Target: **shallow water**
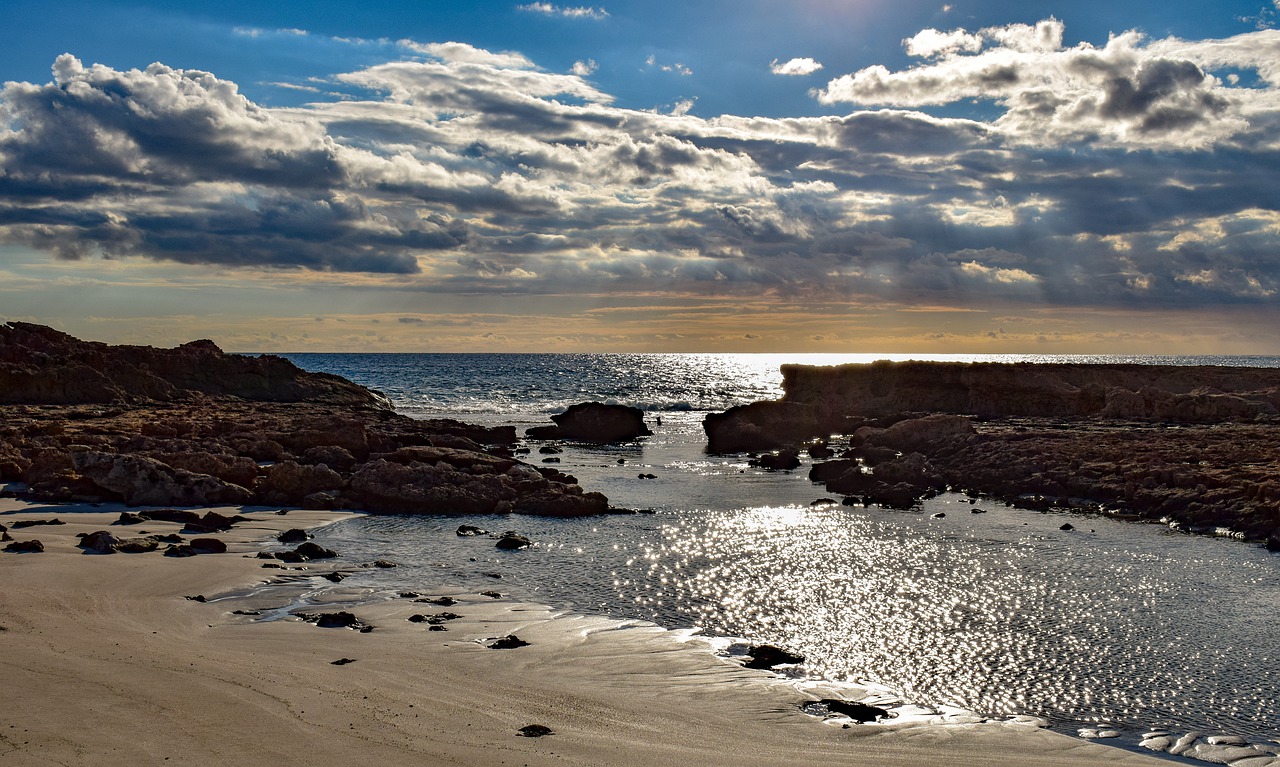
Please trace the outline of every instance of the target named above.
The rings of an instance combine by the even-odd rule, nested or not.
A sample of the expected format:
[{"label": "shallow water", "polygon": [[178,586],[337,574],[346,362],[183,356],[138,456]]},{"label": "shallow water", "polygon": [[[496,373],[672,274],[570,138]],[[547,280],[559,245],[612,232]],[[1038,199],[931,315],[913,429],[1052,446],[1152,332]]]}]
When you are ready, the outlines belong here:
[{"label": "shallow water", "polygon": [[[1280,656],[1275,616],[1280,605],[1280,557],[1238,541],[1187,536],[1154,526],[1073,514],[1029,512],[949,493],[911,512],[809,504],[824,493],[803,475],[749,469],[742,460],[702,455],[698,414],[666,414],[658,434],[636,447],[565,446],[559,466],[622,505],[653,509],[655,513],[575,520],[516,517],[380,517],[355,520],[324,530],[323,543],[355,558],[390,557],[405,565],[396,571],[358,576],[387,589],[486,588],[577,611],[651,620],[669,628],[700,627],[705,633],[774,642],[803,652],[809,675],[839,681],[871,681],[913,703],[958,706],[993,716],[1020,713],[1046,716],[1062,731],[1098,723],[1114,724],[1131,741],[1149,727],[1242,734],[1262,740],[1280,737]],[[499,552],[489,538],[459,538],[453,531],[464,522],[498,532],[513,528],[537,542],[529,552]]]},{"label": "shallow water", "polygon": [[[778,364],[790,361],[834,363],[850,359],[733,355],[290,355],[304,367],[338,373],[390,394],[401,412],[492,424],[545,425],[548,414],[583,400],[617,401],[644,407],[656,435],[629,445],[596,447],[564,445],[557,467],[609,497],[614,505],[653,513],[579,520],[514,517],[381,517],[348,521],[324,530],[321,541],[351,560],[391,557],[403,565],[394,571],[363,571],[343,583],[387,590],[492,589],[552,606],[782,644],[805,653],[807,673],[832,680],[871,681],[916,704],[958,706],[991,715],[1041,714],[1066,733],[1103,722],[1121,731],[1120,742],[1133,747],[1148,728],[1242,734],[1257,742],[1280,739],[1280,624],[1280,556],[1238,541],[1181,535],[1159,526],[1059,513],[1037,513],[946,494],[911,512],[809,505],[826,492],[806,479],[807,466],[791,474],[749,468],[743,458],[706,456],[700,422],[706,411],[780,395]],[[530,552],[499,552],[488,538],[458,538],[453,531],[462,523],[526,534],[537,542]],[[1279,358],[1098,358],[1067,361],[1280,365]],[[529,463],[544,460],[535,441]]]}]

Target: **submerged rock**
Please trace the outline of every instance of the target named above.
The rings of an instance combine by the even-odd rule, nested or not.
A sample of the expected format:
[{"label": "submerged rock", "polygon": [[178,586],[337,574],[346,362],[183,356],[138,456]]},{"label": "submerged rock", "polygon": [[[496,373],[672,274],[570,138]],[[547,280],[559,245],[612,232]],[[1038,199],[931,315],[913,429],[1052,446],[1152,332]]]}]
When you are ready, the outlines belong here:
[{"label": "submerged rock", "polygon": [[531,547],[533,542],[528,538],[513,531],[506,531],[499,539],[495,545],[495,548],[506,550],[522,550]]}]

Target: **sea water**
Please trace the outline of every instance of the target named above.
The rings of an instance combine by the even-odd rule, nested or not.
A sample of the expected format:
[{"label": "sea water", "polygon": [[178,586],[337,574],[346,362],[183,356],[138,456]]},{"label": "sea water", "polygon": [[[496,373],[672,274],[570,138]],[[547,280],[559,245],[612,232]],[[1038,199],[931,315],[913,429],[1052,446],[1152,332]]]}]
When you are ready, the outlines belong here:
[{"label": "sea water", "polygon": [[[778,644],[805,655],[804,673],[819,679],[872,683],[913,704],[967,708],[989,716],[1036,714],[1066,732],[1104,725],[1132,747],[1149,728],[1236,734],[1264,743],[1280,737],[1280,556],[1235,540],[1186,536],[1163,527],[1060,512],[1034,512],[946,493],[909,512],[824,503],[825,489],[806,480],[807,465],[792,473],[751,468],[743,457],[707,455],[701,421],[706,412],[780,395],[780,363],[834,364],[858,359],[802,355],[407,355],[287,354],[305,369],[333,372],[389,394],[399,411],[420,417],[454,417],[483,424],[546,425],[549,415],[581,400],[611,401],[643,407],[654,435],[625,445],[554,444],[562,453],[539,453],[546,443],[526,440],[532,464],[547,461],[609,497],[613,505],[649,513],[570,520],[523,517],[367,517],[325,528],[322,542],[355,558],[392,558],[402,567],[355,576],[377,589],[487,588],[556,607]],[[1280,366],[1280,358],[1004,357],[981,359]],[[529,552],[499,552],[487,538],[459,538],[453,531],[464,522],[498,532],[512,528],[536,541]]]}]

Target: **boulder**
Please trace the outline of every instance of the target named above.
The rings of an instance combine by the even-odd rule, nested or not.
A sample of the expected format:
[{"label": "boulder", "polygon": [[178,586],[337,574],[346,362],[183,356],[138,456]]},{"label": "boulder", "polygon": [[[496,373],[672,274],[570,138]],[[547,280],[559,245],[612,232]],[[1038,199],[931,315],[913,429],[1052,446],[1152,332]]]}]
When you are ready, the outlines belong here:
[{"label": "boulder", "polygon": [[79,547],[89,554],[110,554],[115,553],[120,540],[108,531],[95,531],[81,539]]},{"label": "boulder", "polygon": [[880,707],[860,702],[835,699],[824,699],[818,702],[826,707],[830,713],[844,715],[860,723],[873,722],[881,718],[889,718],[890,712]]},{"label": "boulder", "polygon": [[215,538],[195,538],[190,540],[188,544],[192,550],[198,554],[215,554],[227,552],[227,546],[222,540]]},{"label": "boulder", "polygon": [[762,401],[731,408],[723,413],[710,413],[704,418],[703,426],[708,438],[708,451],[714,453],[765,451],[798,445],[815,438],[825,438],[830,434],[818,417],[817,411],[811,406],[779,401]]},{"label": "boulder", "polygon": [[508,635],[492,641],[485,646],[491,649],[514,649],[529,645],[529,642],[522,640],[514,635]]},{"label": "boulder", "polygon": [[74,468],[87,479],[102,488],[116,494],[128,505],[167,505],[200,506],[231,504],[240,505],[250,502],[251,493],[244,488],[204,474],[196,474],[138,455],[122,455],[91,451],[70,453]]},{"label": "boulder", "polygon": [[10,543],[4,549],[4,551],[14,553],[40,553],[45,550],[42,542],[37,539],[33,539],[25,541],[18,541]]},{"label": "boulder", "polygon": [[528,538],[513,531],[507,531],[502,534],[495,545],[495,548],[506,550],[521,550],[526,549],[532,546],[532,541]]},{"label": "boulder", "polygon": [[308,496],[326,491],[339,490],[346,486],[346,480],[336,471],[323,464],[311,465],[302,465],[292,461],[284,461],[265,468],[263,480],[254,488],[258,502],[264,505],[302,505],[303,500]]},{"label": "boulder", "polygon": [[536,439],[568,439],[594,443],[608,443],[626,441],[653,434],[644,423],[643,410],[628,406],[589,402],[576,404],[551,418],[555,425],[550,427],[537,427],[527,430],[526,435]]},{"label": "boulder", "polygon": [[277,536],[277,540],[282,543],[299,543],[310,539],[311,535],[304,530],[295,528],[282,532]]}]

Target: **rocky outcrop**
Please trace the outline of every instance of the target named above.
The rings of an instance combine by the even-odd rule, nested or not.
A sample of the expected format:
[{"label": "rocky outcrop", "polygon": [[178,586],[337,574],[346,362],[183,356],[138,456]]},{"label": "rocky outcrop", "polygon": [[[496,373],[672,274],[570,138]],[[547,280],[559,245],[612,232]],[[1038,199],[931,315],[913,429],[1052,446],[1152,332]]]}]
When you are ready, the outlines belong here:
[{"label": "rocky outcrop", "polygon": [[305,372],[284,358],[268,355],[254,357],[225,354],[211,341],[200,339],[169,350],[143,346],[111,346],[101,343],[83,341],[48,327],[23,322],[0,323],[0,404],[79,404],[177,400],[202,395],[271,402],[309,402],[390,409],[386,398],[339,377],[326,374]]},{"label": "rocky outcrop", "polygon": [[628,406],[589,402],[572,405],[562,413],[550,417],[555,426],[534,427],[525,431],[528,437],[536,439],[567,439],[595,443],[609,443],[627,441],[652,434],[644,422],[642,410]]},{"label": "rocky outcrop", "polygon": [[852,415],[868,417],[907,412],[968,414],[986,418],[1017,416],[1067,418],[1100,417],[1195,423],[1245,421],[1276,416],[1280,409],[1280,369],[1231,367],[1088,364],[881,362],[824,367],[800,365],[782,365],[784,402],[807,405],[817,410],[824,422]]},{"label": "rocky outcrop", "polygon": [[[206,341],[166,350],[87,343],[39,326],[11,323],[0,327],[0,481],[25,483],[24,497],[43,501],[118,502],[134,505],[198,506],[254,503],[324,509],[355,509],[388,514],[462,514],[517,512],[543,515],[578,516],[608,512],[608,500],[598,493],[584,493],[572,476],[519,462],[503,447],[515,441],[515,429],[477,427],[446,419],[417,420],[393,413],[380,396],[341,379],[304,373],[282,360],[224,355]],[[81,376],[89,383],[41,388],[47,382]],[[191,532],[213,532],[192,512]],[[35,398],[51,404],[3,404],[6,397],[21,403]]]}]

